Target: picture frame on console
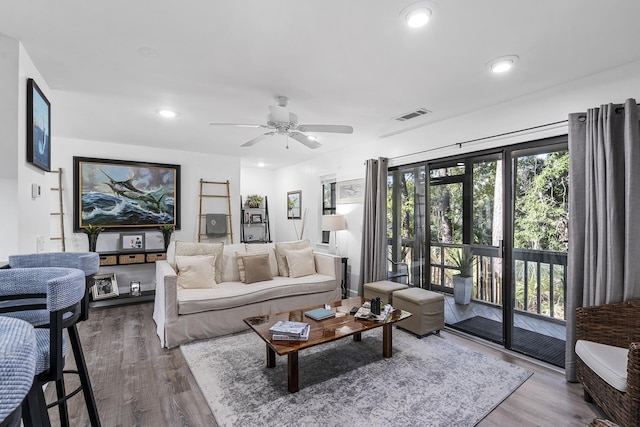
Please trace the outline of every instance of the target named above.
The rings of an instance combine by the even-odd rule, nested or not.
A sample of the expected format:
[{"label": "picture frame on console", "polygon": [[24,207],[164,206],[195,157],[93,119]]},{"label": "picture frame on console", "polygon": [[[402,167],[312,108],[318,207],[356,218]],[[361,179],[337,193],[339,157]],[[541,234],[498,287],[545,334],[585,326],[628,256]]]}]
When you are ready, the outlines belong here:
[{"label": "picture frame on console", "polygon": [[119,293],[115,273],[110,273],[106,274],[97,274],[93,276],[93,285],[91,289],[92,297],[93,300],[99,300],[116,297],[120,294]]},{"label": "picture frame on console", "polygon": [[51,104],[33,79],[29,78],[27,84],[27,162],[47,172],[51,170]]},{"label": "picture frame on console", "polygon": [[145,250],[145,233],[137,232],[133,232],[129,233],[119,233],[118,245],[119,251],[124,252],[140,252]]},{"label": "picture frame on console", "polygon": [[301,189],[296,191],[291,191],[287,193],[287,219],[301,219]]},{"label": "picture frame on console", "polygon": [[262,215],[260,214],[252,214],[251,217],[251,223],[262,223]]},{"label": "picture frame on console", "polygon": [[79,232],[88,225],[92,224],[105,228],[105,231],[123,231],[148,228],[157,229],[159,225],[173,225],[176,229],[180,229],[180,165],[94,158],[74,157],[73,181],[74,185],[74,231]]}]

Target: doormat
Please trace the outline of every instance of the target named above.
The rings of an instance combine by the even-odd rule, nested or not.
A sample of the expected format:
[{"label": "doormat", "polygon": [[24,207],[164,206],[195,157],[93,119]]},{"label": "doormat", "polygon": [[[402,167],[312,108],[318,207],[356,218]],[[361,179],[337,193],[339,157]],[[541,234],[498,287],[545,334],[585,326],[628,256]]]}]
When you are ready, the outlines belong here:
[{"label": "doormat", "polygon": [[[559,367],[564,368],[565,360],[565,341],[539,333],[517,327],[515,327],[513,334],[513,349],[532,357],[542,360]],[[494,320],[479,316],[473,317],[451,325],[454,328],[488,339],[497,343],[502,344],[502,323]]]}]

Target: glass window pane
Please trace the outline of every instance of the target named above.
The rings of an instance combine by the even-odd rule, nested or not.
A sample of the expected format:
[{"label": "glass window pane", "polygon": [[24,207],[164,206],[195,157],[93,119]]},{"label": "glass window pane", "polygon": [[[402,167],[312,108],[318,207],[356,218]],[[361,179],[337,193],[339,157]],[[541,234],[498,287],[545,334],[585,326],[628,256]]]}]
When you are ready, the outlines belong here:
[{"label": "glass window pane", "polygon": [[463,221],[462,214],[462,183],[456,183],[452,184],[440,185],[430,187],[430,227],[431,241],[436,242],[454,244],[462,244],[462,225]]},{"label": "glass window pane", "polygon": [[499,242],[502,238],[502,188],[501,177],[502,173],[498,161],[491,161],[474,163],[473,168],[473,243],[483,245],[498,246]]}]

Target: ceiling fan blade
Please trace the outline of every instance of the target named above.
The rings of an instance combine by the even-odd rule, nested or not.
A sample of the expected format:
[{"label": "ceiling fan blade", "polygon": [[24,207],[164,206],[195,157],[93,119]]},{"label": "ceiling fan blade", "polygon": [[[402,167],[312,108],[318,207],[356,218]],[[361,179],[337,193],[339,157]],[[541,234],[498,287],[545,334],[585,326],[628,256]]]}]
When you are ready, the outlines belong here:
[{"label": "ceiling fan blade", "polygon": [[305,132],[321,132],[342,133],[349,134],[353,133],[353,127],[346,125],[333,125],[311,124],[304,125],[299,125],[298,130]]},{"label": "ceiling fan blade", "polygon": [[321,144],[305,135],[298,132],[290,132],[289,135],[292,138],[301,143],[309,148],[314,149],[321,147]]},{"label": "ceiling fan blade", "polygon": [[264,139],[268,136],[274,135],[276,133],[274,132],[269,132],[252,139],[241,145],[241,147],[247,147],[252,146],[256,144]]},{"label": "ceiling fan blade", "polygon": [[286,107],[269,105],[269,109],[271,114],[271,118],[276,122],[288,123],[290,121],[290,117],[288,109]]},{"label": "ceiling fan blade", "polygon": [[268,126],[267,125],[257,124],[251,124],[231,123],[224,123],[212,122],[208,124],[211,126],[234,126],[238,127],[257,128],[268,128]]}]

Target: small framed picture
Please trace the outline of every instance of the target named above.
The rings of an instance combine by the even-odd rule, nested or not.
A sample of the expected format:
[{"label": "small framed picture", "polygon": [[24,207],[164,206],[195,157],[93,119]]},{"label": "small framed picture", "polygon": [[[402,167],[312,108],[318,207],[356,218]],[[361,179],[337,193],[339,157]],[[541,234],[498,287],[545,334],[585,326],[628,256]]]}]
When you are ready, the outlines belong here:
[{"label": "small framed picture", "polygon": [[110,273],[106,274],[102,274],[93,276],[92,296],[93,300],[98,300],[110,298],[119,296],[119,293],[115,273]]},{"label": "small framed picture", "polygon": [[292,191],[287,193],[287,219],[301,219],[301,212],[302,214],[301,205],[301,189],[296,191]]},{"label": "small framed picture", "polygon": [[262,223],[262,215],[260,214],[252,214],[251,217],[251,223]]},{"label": "small framed picture", "polygon": [[144,251],[145,247],[145,233],[119,233],[119,251]]},{"label": "small framed picture", "polygon": [[251,222],[251,213],[249,212],[245,212],[244,215],[244,223],[246,224],[250,224]]},{"label": "small framed picture", "polygon": [[130,296],[134,297],[136,296],[140,296],[141,294],[141,283],[138,281],[133,281],[131,282],[130,283]]}]

